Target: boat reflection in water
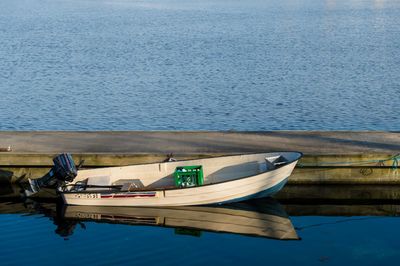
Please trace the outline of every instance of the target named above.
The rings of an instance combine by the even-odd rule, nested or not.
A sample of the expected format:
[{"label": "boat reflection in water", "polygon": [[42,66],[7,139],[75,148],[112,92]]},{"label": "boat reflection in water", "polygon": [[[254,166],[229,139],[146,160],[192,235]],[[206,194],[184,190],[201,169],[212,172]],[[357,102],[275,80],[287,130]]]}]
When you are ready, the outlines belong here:
[{"label": "boat reflection in water", "polygon": [[278,239],[298,239],[296,232],[289,218],[276,200],[268,199],[254,201],[238,203],[226,205],[205,207],[200,206],[188,207],[153,208],[131,207],[107,207],[85,206],[66,206],[64,213],[65,219],[73,219],[81,221],[93,221],[111,223],[150,225],[186,229],[190,229],[230,233],[263,237]]},{"label": "boat reflection in water", "polygon": [[15,204],[8,205],[2,204],[0,208],[1,213],[5,213],[7,209],[14,213],[23,213],[25,207],[25,212],[43,214],[51,219],[57,227],[56,233],[63,237],[73,234],[74,229],[78,224],[82,227],[90,226],[90,222],[108,223],[134,225],[144,225],[174,228],[177,234],[188,234],[200,237],[201,231],[228,233],[284,240],[299,240],[297,234],[289,218],[279,203],[272,199],[261,199],[252,201],[216,206],[173,207],[165,208],[121,207],[75,206],[57,205],[53,203],[39,203],[32,201],[20,203],[18,208]]}]

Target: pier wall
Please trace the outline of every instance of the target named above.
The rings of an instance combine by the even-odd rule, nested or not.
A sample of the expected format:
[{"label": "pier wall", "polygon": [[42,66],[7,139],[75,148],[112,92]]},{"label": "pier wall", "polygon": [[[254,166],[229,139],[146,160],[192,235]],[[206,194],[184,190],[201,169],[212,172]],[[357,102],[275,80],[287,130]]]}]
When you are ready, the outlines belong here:
[{"label": "pier wall", "polygon": [[52,159],[57,153],[68,152],[72,153],[75,161],[85,160],[84,167],[92,168],[156,162],[162,162],[170,152],[177,160],[246,153],[282,151],[301,151],[304,155],[289,180],[289,185],[335,185],[340,184],[357,185],[361,184],[400,185],[400,174],[397,166],[400,158],[395,156],[400,153],[400,132],[354,131],[280,131],[258,132],[224,132],[210,131],[191,132],[183,131],[103,131],[97,132],[43,131],[22,132],[0,131],[0,148],[6,148],[11,147],[11,151],[0,152],[0,182],[12,182],[42,176],[52,165]]}]

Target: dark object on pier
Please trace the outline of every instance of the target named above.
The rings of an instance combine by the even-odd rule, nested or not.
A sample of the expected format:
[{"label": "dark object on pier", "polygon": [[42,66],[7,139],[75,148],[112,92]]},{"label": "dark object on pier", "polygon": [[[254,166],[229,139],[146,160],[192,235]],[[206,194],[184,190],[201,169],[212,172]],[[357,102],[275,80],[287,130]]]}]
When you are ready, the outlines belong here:
[{"label": "dark object on pier", "polygon": [[178,161],[174,158],[173,157],[173,153],[169,153],[168,155],[167,153],[167,157],[164,161],[163,159],[163,162],[173,162]]},{"label": "dark object on pier", "polygon": [[7,146],[9,147],[0,147],[0,152],[11,152],[12,151],[11,146]]}]

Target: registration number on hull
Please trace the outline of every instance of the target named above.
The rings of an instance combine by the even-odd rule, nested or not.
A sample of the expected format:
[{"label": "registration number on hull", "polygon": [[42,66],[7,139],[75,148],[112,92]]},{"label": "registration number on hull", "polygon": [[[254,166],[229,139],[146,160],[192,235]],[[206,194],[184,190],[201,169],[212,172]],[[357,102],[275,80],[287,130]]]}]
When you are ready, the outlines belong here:
[{"label": "registration number on hull", "polygon": [[84,193],[80,194],[74,194],[74,198],[85,199],[92,199],[101,198],[100,194],[94,193]]}]

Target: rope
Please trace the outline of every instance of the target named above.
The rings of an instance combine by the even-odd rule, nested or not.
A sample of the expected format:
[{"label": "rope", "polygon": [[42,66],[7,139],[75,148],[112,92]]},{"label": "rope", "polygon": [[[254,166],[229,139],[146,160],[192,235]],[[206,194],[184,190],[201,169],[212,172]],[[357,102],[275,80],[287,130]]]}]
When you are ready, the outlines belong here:
[{"label": "rope", "polygon": [[400,153],[392,157],[393,163],[392,162],[392,167],[390,167],[394,170],[397,170],[399,165],[400,155]]},{"label": "rope", "polygon": [[[395,155],[388,158],[389,159],[377,160],[369,160],[350,162],[325,162],[318,166],[331,165],[351,165],[370,164],[375,164],[378,166],[385,166],[385,162],[392,161],[393,161],[392,164],[391,169],[394,170],[398,169],[399,165],[400,157],[400,153],[399,153]],[[301,167],[314,166],[314,165],[298,163],[299,166]]]}]

